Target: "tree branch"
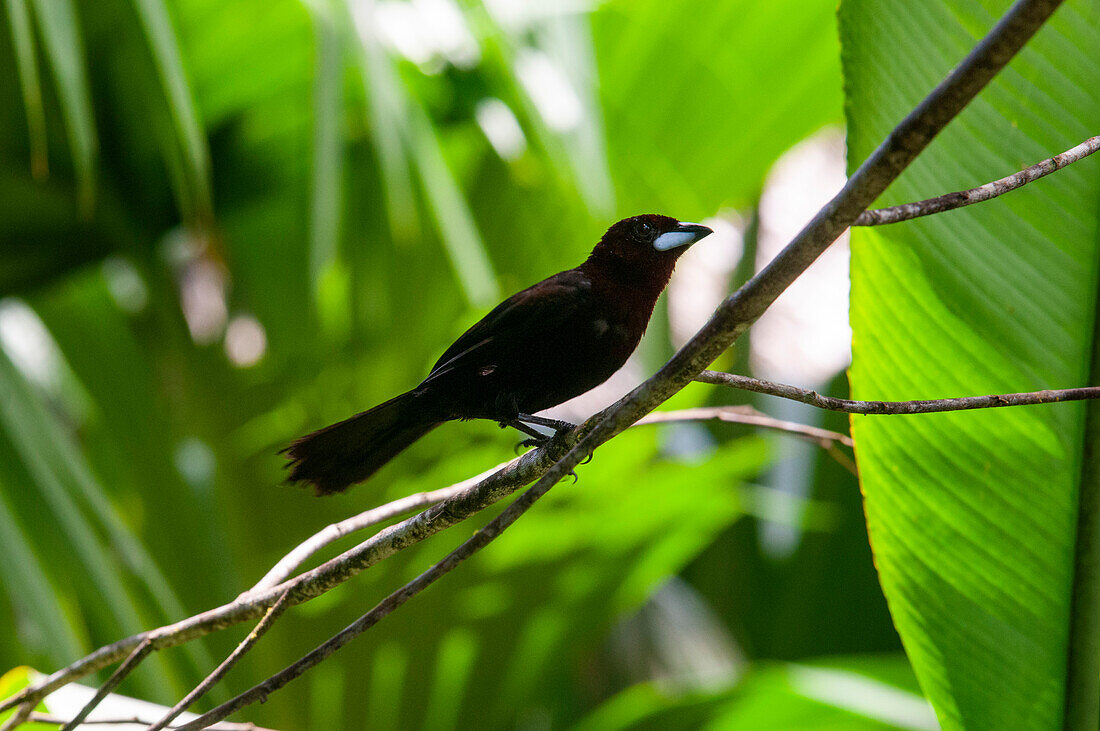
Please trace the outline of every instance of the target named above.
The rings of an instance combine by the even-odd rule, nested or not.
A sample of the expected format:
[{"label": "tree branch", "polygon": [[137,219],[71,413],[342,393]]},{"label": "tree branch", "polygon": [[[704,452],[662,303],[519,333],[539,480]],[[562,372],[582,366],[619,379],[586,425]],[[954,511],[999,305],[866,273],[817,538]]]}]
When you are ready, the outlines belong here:
[{"label": "tree branch", "polygon": [[1009,394],[961,397],[927,400],[895,401],[857,401],[824,396],[810,390],[734,374],[705,370],[696,377],[696,381],[771,395],[796,401],[827,410],[858,414],[916,414],[1040,404],[1100,398],[1100,387],[1084,387]]},{"label": "tree branch", "polygon": [[271,588],[289,579],[298,568],[315,553],[345,536],[415,509],[430,506],[452,497],[490,477],[516,460],[511,460],[478,475],[451,486],[428,492],[416,493],[366,511],[347,519],[327,526],[298,545],[276,564],[249,592],[256,592]]},{"label": "tree branch", "polygon": [[[535,479],[575,441],[575,435],[566,434],[541,449],[535,450],[502,465],[486,476],[475,477],[446,488],[401,499],[329,526],[305,541],[284,557],[256,586],[229,603],[177,622],[125,638],[95,651],[0,703],[0,711],[26,703],[28,713],[33,704],[54,690],[120,660],[146,640],[152,641],[152,650],[160,650],[261,616],[287,592],[287,605],[295,605],[324,593],[383,559],[469,517]],[[317,551],[351,532],[386,520],[410,509],[431,503],[445,497],[433,508],[387,528],[354,548],[291,581],[285,581],[295,569]],[[819,436],[802,433],[802,425],[787,424],[758,414],[739,416],[734,409],[720,418],[789,431],[819,440]],[[719,418],[715,413],[694,418]],[[836,441],[847,437],[837,434]]]},{"label": "tree branch", "polygon": [[289,592],[286,592],[265,614],[256,627],[248,634],[228,657],[197,686],[155,723],[149,726],[148,731],[162,731],[172,721],[217,683],[258,640],[281,615],[286,608]]},{"label": "tree branch", "polygon": [[967,57],[890,135],[853,175],[842,189],[772,262],[720,305],[710,320],[658,373],[613,405],[575,430],[580,440],[496,518],[436,564],[391,595],[343,631],[294,664],[183,728],[199,729],[255,701],[261,700],[334,652],[496,538],[557,483],[598,447],[680,390],[735,341],[793,281],[839,236],[988,82],[1017,53],[1060,4],[1060,0],[1019,0]]},{"label": "tree branch", "polygon": [[77,714],[77,715],[62,727],[61,731],[71,731],[81,724],[90,712],[115,688],[130,674],[153,649],[152,642],[148,639],[140,643],[137,647],[116,670]]},{"label": "tree branch", "polygon": [[12,731],[30,719],[34,712],[36,702],[32,701],[28,701],[19,705],[11,717],[10,717],[2,724],[0,724],[0,731]]},{"label": "tree branch", "polygon": [[[346,536],[414,509],[438,503],[463,491],[511,463],[505,462],[477,476],[451,486],[428,492],[417,493],[368,510],[339,522],[328,525],[298,545],[283,558],[249,591],[254,592],[270,588],[291,578],[295,570],[317,552]],[[665,423],[717,420],[732,423],[739,423],[788,433],[814,441],[827,450],[835,441],[849,447],[854,446],[849,435],[776,419],[746,406],[727,406],[651,413],[633,425],[641,426]]]},{"label": "tree branch", "polygon": [[989,200],[1041,178],[1082,159],[1100,150],[1100,136],[1095,136],[1060,154],[1042,161],[1014,174],[968,190],[949,193],[925,200],[879,209],[863,211],[852,226],[874,226],[894,223],[943,212]]},{"label": "tree branch", "polygon": [[[137,716],[131,717],[86,719],[82,722],[80,726],[105,725],[129,725],[148,726],[150,722]],[[271,731],[250,723],[223,722],[217,725],[208,727],[212,731]],[[46,713],[32,712],[25,722],[60,726],[66,723],[65,719]]]},{"label": "tree branch", "polygon": [[668,423],[676,423],[712,420],[755,426],[786,433],[811,440],[825,448],[834,443],[839,443],[851,448],[855,446],[850,436],[837,432],[789,421],[777,419],[748,406],[719,406],[717,407],[703,407],[673,411],[659,411],[651,413],[636,422],[634,426]]},{"label": "tree branch", "polygon": [[33,704],[60,687],[121,660],[147,639],[152,641],[154,651],[175,646],[217,630],[259,617],[285,593],[289,591],[288,604],[292,606],[324,593],[381,560],[467,518],[535,479],[571,446],[573,435],[565,434],[543,447],[524,454],[472,487],[466,489],[430,509],[385,529],[352,549],[288,582],[256,592],[246,592],[231,602],[175,623],[137,634],[100,648],[35,684],[0,702],[0,712],[28,703]]}]

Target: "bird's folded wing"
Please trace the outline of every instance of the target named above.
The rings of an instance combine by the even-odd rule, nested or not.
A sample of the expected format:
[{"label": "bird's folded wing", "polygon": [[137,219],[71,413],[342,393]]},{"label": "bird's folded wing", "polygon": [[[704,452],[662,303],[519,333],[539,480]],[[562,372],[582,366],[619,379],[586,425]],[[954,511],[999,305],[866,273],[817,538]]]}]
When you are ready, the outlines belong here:
[{"label": "bird's folded wing", "polygon": [[484,361],[487,366],[501,347],[509,350],[525,347],[525,344],[547,336],[575,321],[578,313],[590,303],[591,284],[587,277],[576,270],[569,270],[553,276],[514,295],[501,303],[459,337],[440,358],[422,383],[426,383],[450,371]]}]

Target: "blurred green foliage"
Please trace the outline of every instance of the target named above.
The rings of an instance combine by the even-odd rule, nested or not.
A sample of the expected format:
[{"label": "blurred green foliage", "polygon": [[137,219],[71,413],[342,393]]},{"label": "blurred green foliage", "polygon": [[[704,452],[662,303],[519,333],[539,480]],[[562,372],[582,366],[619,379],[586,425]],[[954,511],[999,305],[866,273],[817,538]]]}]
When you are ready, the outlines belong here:
[{"label": "blurred green foliage", "polygon": [[[227,602],[255,581],[293,545],[330,522],[384,501],[466,478],[510,456],[515,438],[485,423],[451,424],[432,433],[363,488],[327,501],[281,486],[279,448],[295,436],[364,408],[414,384],[442,349],[501,296],[579,261],[611,220],[649,210],[695,219],[738,210],[751,220],[769,167],[790,146],[843,118],[835,2],[619,1],[561,9],[540,3],[356,2],[337,0],[6,0],[0,19],[0,186],[0,458],[0,628],[0,665],[53,670],[96,645]],[[759,482],[785,444],[729,425],[685,430],[647,428],[618,438],[492,546],[348,648],[246,716],[273,728],[619,728],[646,721],[656,727],[927,727],[927,718],[874,578],[855,478],[821,453],[805,498],[779,495]],[[289,612],[206,703],[238,692],[294,660],[456,545],[484,516],[385,562],[332,593]],[[243,627],[161,654],[121,687],[124,693],[171,704],[240,639]],[[775,499],[800,502],[797,548],[781,558],[763,549],[759,534]],[[807,683],[804,668],[824,654],[827,669],[900,694],[878,707],[852,707],[850,686]],[[641,357],[653,369],[671,353],[666,315],[659,311]],[[676,398],[684,406],[731,400],[699,384]],[[687,455],[671,447],[686,435],[706,448]],[[917,704],[916,721],[890,714]],[[825,426],[844,431],[845,419],[830,415]]]}]

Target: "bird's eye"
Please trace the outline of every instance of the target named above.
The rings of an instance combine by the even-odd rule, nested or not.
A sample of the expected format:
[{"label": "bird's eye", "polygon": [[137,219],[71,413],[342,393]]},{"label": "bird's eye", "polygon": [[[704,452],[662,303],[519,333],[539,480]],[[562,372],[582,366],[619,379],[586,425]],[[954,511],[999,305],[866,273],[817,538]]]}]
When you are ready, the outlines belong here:
[{"label": "bird's eye", "polygon": [[636,237],[639,239],[644,241],[652,238],[655,232],[655,227],[647,221],[643,220],[637,220],[634,227]]}]

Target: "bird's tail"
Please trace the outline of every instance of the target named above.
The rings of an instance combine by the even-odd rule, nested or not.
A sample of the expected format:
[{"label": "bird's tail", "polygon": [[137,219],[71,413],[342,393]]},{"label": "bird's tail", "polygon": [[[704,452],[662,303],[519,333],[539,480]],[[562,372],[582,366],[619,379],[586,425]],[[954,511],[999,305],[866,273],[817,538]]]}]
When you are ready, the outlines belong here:
[{"label": "bird's tail", "polygon": [[398,396],[369,410],[300,438],[284,450],[289,459],[289,482],[300,482],[312,485],[316,495],[328,495],[342,492],[352,485],[364,481],[402,451],[442,422],[415,417],[410,408],[411,392]]}]

